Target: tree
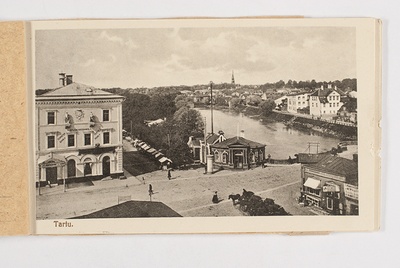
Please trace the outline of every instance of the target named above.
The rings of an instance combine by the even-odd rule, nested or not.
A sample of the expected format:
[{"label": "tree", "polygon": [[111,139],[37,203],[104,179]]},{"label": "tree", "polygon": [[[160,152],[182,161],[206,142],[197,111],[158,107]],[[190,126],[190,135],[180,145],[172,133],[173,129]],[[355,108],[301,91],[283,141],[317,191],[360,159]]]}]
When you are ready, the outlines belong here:
[{"label": "tree", "polygon": [[287,83],[286,82],[286,87],[291,88],[293,88],[293,81],[289,79]]},{"label": "tree", "polygon": [[258,106],[262,101],[261,97],[260,97],[256,95],[250,95],[247,99],[247,104],[254,106]]},{"label": "tree", "polygon": [[261,108],[262,113],[265,115],[269,115],[273,110],[274,108],[275,110],[276,105],[274,101],[272,100],[267,100],[263,102],[262,102],[260,106]]},{"label": "tree", "polygon": [[277,82],[276,81],[275,86],[277,89],[282,88],[285,86],[285,82],[282,80],[281,80]]},{"label": "tree", "polygon": [[239,98],[235,97],[233,99],[232,97],[230,101],[231,105],[231,108],[235,108],[239,107],[239,106],[241,102],[241,100]]}]

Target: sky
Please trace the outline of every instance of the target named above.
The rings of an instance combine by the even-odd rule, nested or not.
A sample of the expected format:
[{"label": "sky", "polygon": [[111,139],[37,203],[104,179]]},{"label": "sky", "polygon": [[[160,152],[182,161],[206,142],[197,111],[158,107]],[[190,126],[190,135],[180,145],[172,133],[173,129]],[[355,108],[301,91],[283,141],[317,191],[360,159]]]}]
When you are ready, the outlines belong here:
[{"label": "sky", "polygon": [[253,27],[251,28],[166,28],[63,30],[37,30],[35,36],[36,89],[53,88],[58,87],[58,72],[64,72],[73,75],[74,81],[100,88],[113,87],[126,88],[206,84],[212,81],[216,83],[230,83],[233,70],[237,84],[256,85],[282,80],[286,82],[290,79],[298,81],[302,80],[331,81],[347,78],[356,78],[356,28],[346,27]]}]

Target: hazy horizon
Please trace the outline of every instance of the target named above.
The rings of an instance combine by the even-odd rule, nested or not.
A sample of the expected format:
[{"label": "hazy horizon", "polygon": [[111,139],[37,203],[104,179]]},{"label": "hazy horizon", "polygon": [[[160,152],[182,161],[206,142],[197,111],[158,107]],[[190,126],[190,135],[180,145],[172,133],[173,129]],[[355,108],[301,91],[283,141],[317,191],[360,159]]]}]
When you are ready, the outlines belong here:
[{"label": "hazy horizon", "polygon": [[348,78],[356,78],[356,49],[355,28],[337,27],[254,27],[250,28],[166,28],[132,29],[48,30],[36,30],[36,89],[54,88],[58,86],[58,72],[64,72],[73,75],[76,82],[102,88],[116,87],[125,88],[148,88],[164,86],[186,86],[203,85],[212,81],[217,84],[230,83],[233,70],[236,83],[244,85],[261,85],[267,83],[274,83],[280,80],[287,82],[289,79],[299,81],[316,80],[316,82],[342,80]]}]

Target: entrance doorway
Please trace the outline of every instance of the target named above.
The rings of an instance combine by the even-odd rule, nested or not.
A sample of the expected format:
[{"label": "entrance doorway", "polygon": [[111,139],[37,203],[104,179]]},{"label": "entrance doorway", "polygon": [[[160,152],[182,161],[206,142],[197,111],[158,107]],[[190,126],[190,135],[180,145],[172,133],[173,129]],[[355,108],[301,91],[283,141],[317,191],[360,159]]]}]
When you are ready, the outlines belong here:
[{"label": "entrance doorway", "polygon": [[92,174],[92,170],[91,165],[90,163],[85,163],[84,168],[84,176],[87,176]]},{"label": "entrance doorway", "polygon": [[243,155],[235,155],[234,158],[234,168],[243,168]]},{"label": "entrance doorway", "polygon": [[76,177],[76,164],[75,160],[72,159],[67,162],[67,176],[68,178],[75,177]]},{"label": "entrance doorway", "polygon": [[56,184],[57,182],[57,167],[50,167],[46,168],[46,181],[48,181],[52,184]]},{"label": "entrance doorway", "polygon": [[110,174],[110,158],[109,156],[105,156],[102,161],[102,174],[105,176],[109,176]]}]

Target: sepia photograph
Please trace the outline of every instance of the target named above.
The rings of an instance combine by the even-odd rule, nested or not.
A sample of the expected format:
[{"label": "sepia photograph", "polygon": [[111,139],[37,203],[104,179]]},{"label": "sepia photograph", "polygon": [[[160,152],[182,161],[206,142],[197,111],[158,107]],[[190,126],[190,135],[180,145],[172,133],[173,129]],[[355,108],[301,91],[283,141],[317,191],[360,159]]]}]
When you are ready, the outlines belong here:
[{"label": "sepia photograph", "polygon": [[358,215],[357,116],[357,84],[355,27],[221,27],[217,28],[163,28],[39,30],[35,32],[35,87],[37,219],[163,217],[283,216],[296,215]]}]

